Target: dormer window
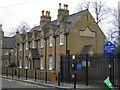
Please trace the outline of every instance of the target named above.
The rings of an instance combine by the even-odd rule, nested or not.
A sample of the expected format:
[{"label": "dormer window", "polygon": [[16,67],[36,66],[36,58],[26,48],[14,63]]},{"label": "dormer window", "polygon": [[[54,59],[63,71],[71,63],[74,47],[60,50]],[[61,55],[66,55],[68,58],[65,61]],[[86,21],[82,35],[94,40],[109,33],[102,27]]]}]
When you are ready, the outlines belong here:
[{"label": "dormer window", "polygon": [[22,43],[20,43],[20,50],[22,50]]},{"label": "dormer window", "polygon": [[44,39],[42,37],[41,42],[41,48],[45,47],[44,46]]},{"label": "dormer window", "polygon": [[28,48],[28,42],[26,42],[26,51]]},{"label": "dormer window", "polygon": [[49,43],[51,48],[52,45],[53,47],[53,36],[50,36],[49,39],[50,39],[50,43]]},{"label": "dormer window", "polygon": [[64,34],[62,32],[60,35],[60,44],[58,45],[63,45],[64,43]]},{"label": "dormer window", "polygon": [[35,48],[35,42],[36,41],[32,40],[32,48]]}]

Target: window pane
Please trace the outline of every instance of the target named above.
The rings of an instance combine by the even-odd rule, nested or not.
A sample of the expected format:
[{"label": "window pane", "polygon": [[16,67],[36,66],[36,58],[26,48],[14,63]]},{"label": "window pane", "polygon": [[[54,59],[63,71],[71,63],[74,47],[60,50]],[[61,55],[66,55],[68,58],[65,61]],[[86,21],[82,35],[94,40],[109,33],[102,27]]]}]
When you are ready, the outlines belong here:
[{"label": "window pane", "polygon": [[51,55],[49,58],[49,69],[52,70],[52,65],[53,57]]},{"label": "window pane", "polygon": [[53,36],[50,36],[50,46],[52,46],[53,42]]},{"label": "window pane", "polygon": [[41,39],[41,47],[44,47],[44,39]]},{"label": "window pane", "polygon": [[60,44],[63,44],[64,42],[64,34],[62,34],[64,33],[60,34]]},{"label": "window pane", "polygon": [[36,47],[34,45],[34,40],[32,40],[32,48]]},{"label": "window pane", "polygon": [[40,59],[40,69],[44,69],[44,61],[42,56]]}]

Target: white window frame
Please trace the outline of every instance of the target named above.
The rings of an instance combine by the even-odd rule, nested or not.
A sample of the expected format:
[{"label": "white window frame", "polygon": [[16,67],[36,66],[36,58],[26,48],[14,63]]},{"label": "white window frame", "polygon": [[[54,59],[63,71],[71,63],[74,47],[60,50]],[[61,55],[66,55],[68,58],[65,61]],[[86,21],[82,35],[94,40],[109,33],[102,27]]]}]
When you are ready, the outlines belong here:
[{"label": "white window frame", "polygon": [[35,42],[36,41],[32,40],[32,48],[35,48]]},{"label": "white window frame", "polygon": [[22,68],[22,58],[20,58],[19,61],[19,68]]},{"label": "white window frame", "polygon": [[44,58],[42,57],[40,57],[40,69],[44,69]]},{"label": "white window frame", "polygon": [[26,69],[28,69],[28,59],[26,57],[25,68]]},{"label": "white window frame", "polygon": [[51,36],[49,37],[50,43],[49,42],[51,48],[53,45],[53,36]]},{"label": "white window frame", "polygon": [[53,68],[53,56],[49,56],[49,70],[52,70]]},{"label": "white window frame", "polygon": [[41,38],[41,48],[45,47],[44,46],[44,40],[45,39]]},{"label": "white window frame", "polygon": [[60,44],[58,45],[63,45],[64,43],[64,33],[61,33],[60,36]]},{"label": "white window frame", "polygon": [[28,42],[26,42],[26,51],[28,48]]},{"label": "white window frame", "polygon": [[22,43],[20,43],[20,52],[22,49]]}]

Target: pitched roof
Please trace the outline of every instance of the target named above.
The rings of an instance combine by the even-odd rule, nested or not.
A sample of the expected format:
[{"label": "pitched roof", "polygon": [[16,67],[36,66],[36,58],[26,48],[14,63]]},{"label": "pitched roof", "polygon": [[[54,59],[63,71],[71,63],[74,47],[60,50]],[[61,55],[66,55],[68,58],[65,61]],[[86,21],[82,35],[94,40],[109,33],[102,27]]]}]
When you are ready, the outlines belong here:
[{"label": "pitched roof", "polygon": [[[54,35],[57,35],[57,33],[60,27],[60,24],[62,24],[65,31],[63,32],[68,33],[71,29],[81,17],[86,10],[82,10],[84,11],[81,11],[77,13],[75,13],[71,15],[66,16],[62,18],[61,22],[60,22],[57,20],[51,21],[46,24],[42,29],[44,33],[45,36],[43,37],[48,37],[48,33],[50,29],[51,25],[52,27],[52,29],[54,33]],[[35,32],[35,38],[37,39],[41,39],[39,38],[40,28],[41,30],[40,26],[37,26],[33,27],[30,31],[30,33]],[[32,37],[31,34],[27,34],[31,37],[29,37],[29,42],[31,39],[30,38]]]},{"label": "pitched roof", "polygon": [[14,48],[15,44],[16,41],[15,36],[13,37],[3,37],[2,40],[3,38],[3,43],[2,48],[5,48],[3,49],[8,48],[6,49],[10,48]]}]

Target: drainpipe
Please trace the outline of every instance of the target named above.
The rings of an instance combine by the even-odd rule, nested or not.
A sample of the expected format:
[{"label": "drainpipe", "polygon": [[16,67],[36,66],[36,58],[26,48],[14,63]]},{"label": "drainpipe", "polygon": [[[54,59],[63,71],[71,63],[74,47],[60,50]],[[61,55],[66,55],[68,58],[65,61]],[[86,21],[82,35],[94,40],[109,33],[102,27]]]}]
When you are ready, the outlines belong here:
[{"label": "drainpipe", "polygon": [[24,42],[23,44],[23,48],[22,52],[23,50],[23,56],[22,54],[23,58],[22,65],[24,69]]},{"label": "drainpipe", "polygon": [[47,68],[47,59],[46,61],[47,57],[47,38],[45,38],[45,42],[43,43],[45,43],[44,47],[45,45],[44,49],[45,47],[45,71]]},{"label": "drainpipe", "polygon": [[55,37],[55,70],[56,68],[56,35]]}]

